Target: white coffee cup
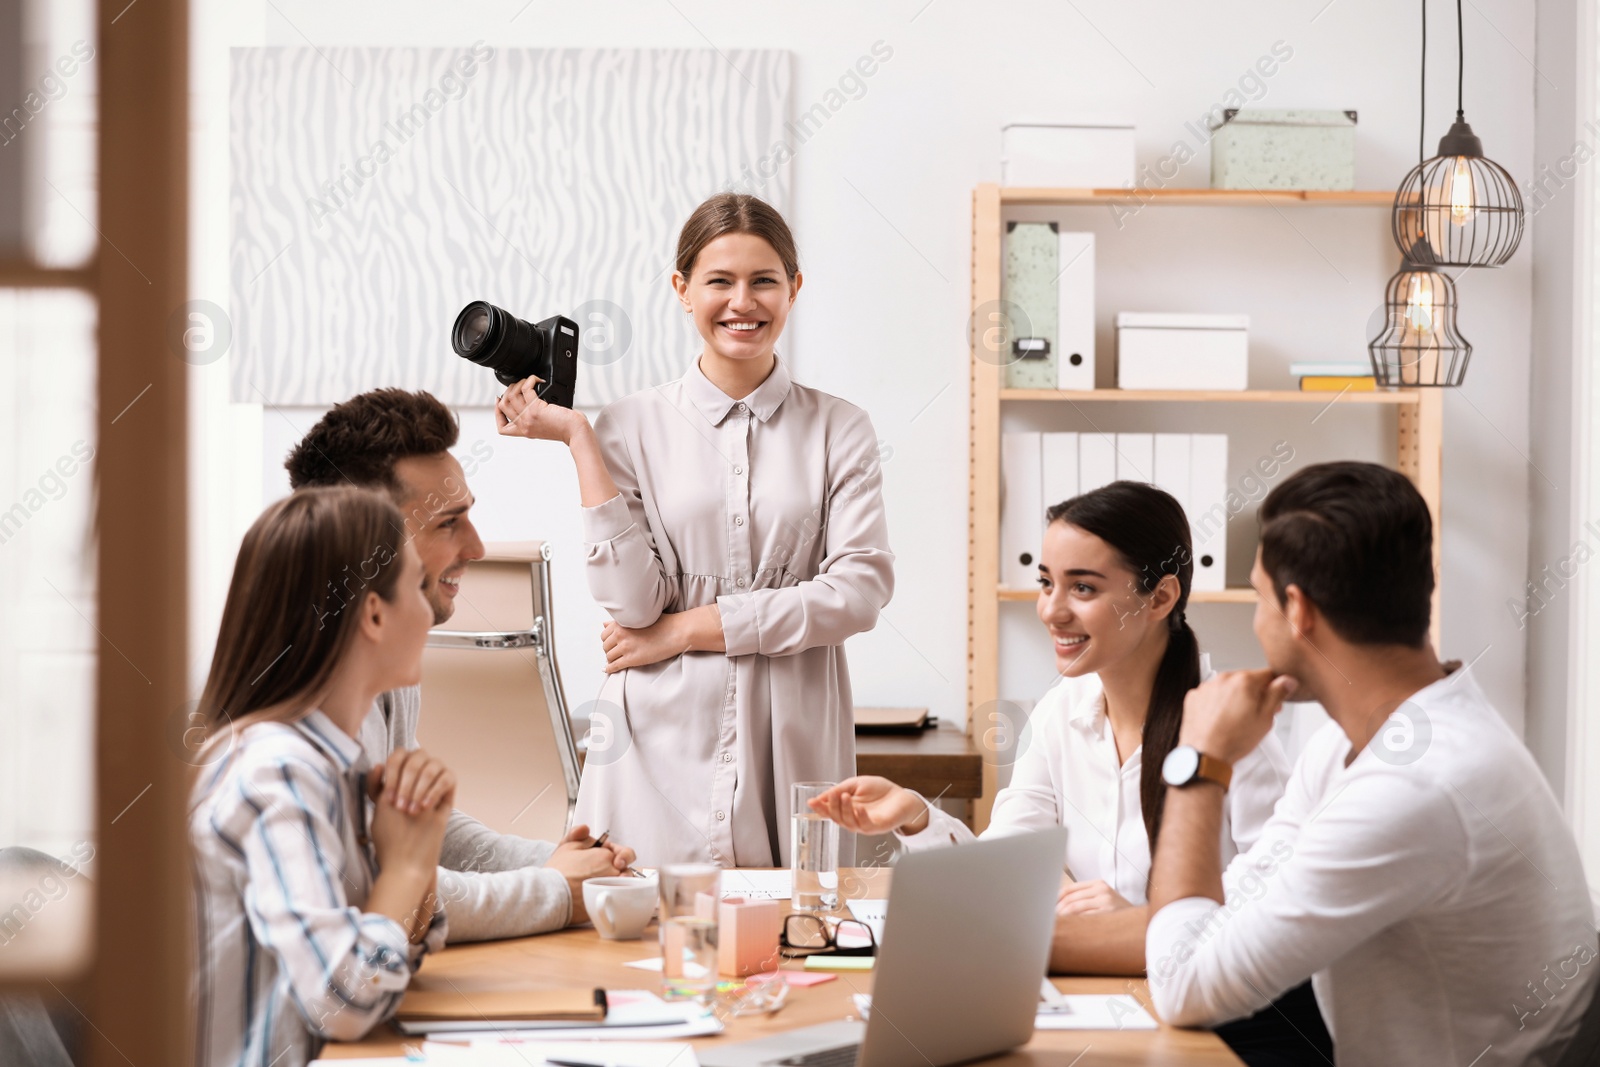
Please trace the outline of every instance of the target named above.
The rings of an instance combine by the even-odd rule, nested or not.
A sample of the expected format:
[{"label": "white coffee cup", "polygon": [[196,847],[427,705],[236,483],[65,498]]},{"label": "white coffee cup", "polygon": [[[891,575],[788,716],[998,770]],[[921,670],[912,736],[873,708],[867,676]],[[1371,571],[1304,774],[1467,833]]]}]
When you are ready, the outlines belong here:
[{"label": "white coffee cup", "polygon": [[603,939],[614,940],[639,939],[656,910],[658,889],[656,880],[631,877],[600,877],[584,880],[582,887],[584,904],[592,923]]}]

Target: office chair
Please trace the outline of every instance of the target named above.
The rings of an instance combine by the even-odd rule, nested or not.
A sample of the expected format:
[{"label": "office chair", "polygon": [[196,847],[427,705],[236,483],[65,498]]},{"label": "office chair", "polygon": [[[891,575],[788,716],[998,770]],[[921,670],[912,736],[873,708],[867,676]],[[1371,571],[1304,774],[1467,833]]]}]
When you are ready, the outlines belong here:
[{"label": "office chair", "polygon": [[569,826],[579,789],[580,767],[554,649],[548,545],[544,541],[488,544],[485,558],[471,563],[462,579],[453,618],[430,632],[424,656],[419,744],[452,768],[458,779],[456,806],[498,832],[545,840],[559,840]]}]

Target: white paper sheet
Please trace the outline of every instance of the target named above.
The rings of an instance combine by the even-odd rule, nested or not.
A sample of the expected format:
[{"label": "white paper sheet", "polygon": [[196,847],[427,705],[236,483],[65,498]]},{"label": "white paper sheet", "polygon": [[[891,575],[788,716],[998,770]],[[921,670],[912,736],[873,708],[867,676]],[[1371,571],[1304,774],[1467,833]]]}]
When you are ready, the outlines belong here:
[{"label": "white paper sheet", "polygon": [[474,1046],[510,1044],[521,1045],[553,1041],[595,1041],[616,1042],[660,1041],[715,1035],[723,1032],[724,1026],[714,1015],[706,1014],[692,1020],[668,1025],[624,1027],[611,1029],[600,1027],[566,1029],[559,1031],[500,1031],[488,1030],[430,1034],[429,1039],[448,1043],[469,1042]]},{"label": "white paper sheet", "polygon": [[[1158,1028],[1156,1020],[1146,1012],[1135,998],[1127,995],[1078,995],[1061,995],[1052,1010],[1038,1012],[1035,1025],[1037,1030],[1154,1030]],[[858,1013],[864,1019],[871,1013],[871,994],[855,994],[853,998]]]},{"label": "white paper sheet", "polygon": [[556,1059],[603,1064],[607,1067],[698,1067],[698,1060],[692,1048],[684,1043],[631,1043],[623,1046],[599,1045],[593,1042],[520,1042],[513,1044],[487,1041],[465,1046],[435,1042],[425,1043],[426,1064],[434,1065],[472,1067],[528,1067],[543,1060]]},{"label": "white paper sheet", "polygon": [[790,899],[792,894],[792,873],[787,870],[745,870],[725,869],[721,876],[721,894],[723,898],[735,896],[756,899]]},{"label": "white paper sheet", "polygon": [[887,913],[888,899],[865,899],[848,900],[848,908],[852,916],[869,927],[872,931],[878,945],[882,946],[884,939],[884,924]]},{"label": "white paper sheet", "polygon": [[1036,1030],[1156,1030],[1159,1024],[1139,1003],[1134,997],[1127,995],[1068,994],[1061,997],[1062,1006],[1048,1012],[1041,1012],[1036,1019]]}]

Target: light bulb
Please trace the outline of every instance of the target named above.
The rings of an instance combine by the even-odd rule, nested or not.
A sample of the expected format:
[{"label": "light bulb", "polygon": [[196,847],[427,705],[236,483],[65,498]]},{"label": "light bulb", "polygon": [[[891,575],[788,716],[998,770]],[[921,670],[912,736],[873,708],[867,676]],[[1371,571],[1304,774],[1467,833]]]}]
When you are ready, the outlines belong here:
[{"label": "light bulb", "polygon": [[1404,316],[1406,324],[1413,330],[1431,335],[1433,328],[1433,315],[1434,309],[1431,284],[1424,286],[1424,276],[1420,272],[1412,275]]},{"label": "light bulb", "polygon": [[1435,327],[1434,285],[1431,276],[1423,272],[1411,273],[1408,295],[1402,315],[1403,327],[1400,339],[1398,375],[1401,384],[1410,385],[1426,384],[1434,381],[1437,373],[1439,340]]},{"label": "light bulb", "polygon": [[1468,157],[1459,155],[1456,159],[1450,184],[1451,222],[1460,227],[1470,220],[1475,215],[1472,177]]}]

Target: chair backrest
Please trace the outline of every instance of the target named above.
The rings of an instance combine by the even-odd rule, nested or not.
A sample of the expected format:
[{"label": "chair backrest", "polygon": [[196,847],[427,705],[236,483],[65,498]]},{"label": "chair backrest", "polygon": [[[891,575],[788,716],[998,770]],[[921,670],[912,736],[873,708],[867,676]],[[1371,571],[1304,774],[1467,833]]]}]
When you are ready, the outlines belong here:
[{"label": "chair backrest", "polygon": [[569,825],[578,790],[580,768],[554,650],[548,546],[542,542],[487,544],[485,558],[471,563],[463,577],[453,618],[430,633],[424,660],[419,743],[453,769],[458,779],[456,806],[496,831],[537,839],[558,840]]}]

